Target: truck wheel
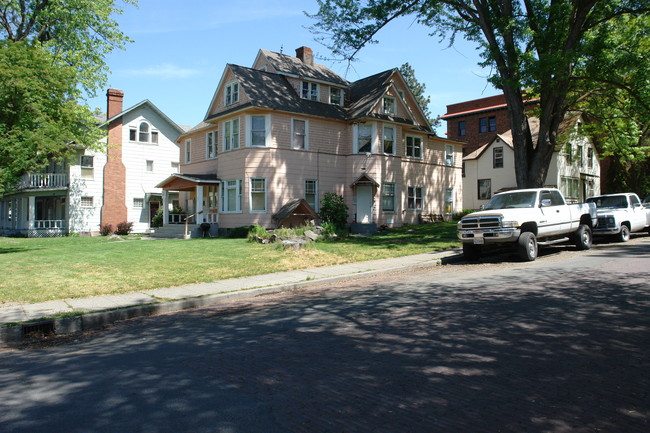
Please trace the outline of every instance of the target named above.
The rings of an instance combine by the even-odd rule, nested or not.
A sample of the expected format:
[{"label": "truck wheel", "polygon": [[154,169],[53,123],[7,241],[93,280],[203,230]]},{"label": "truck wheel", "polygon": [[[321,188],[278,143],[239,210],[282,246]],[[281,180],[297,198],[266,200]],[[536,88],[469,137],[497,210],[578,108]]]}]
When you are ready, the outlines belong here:
[{"label": "truck wheel", "polygon": [[618,241],[621,242],[626,242],[630,240],[630,233],[629,228],[624,223],[622,226],[621,224],[621,229],[617,237]]},{"label": "truck wheel", "polygon": [[538,251],[538,247],[535,235],[531,232],[525,232],[520,235],[518,242],[518,253],[520,258],[525,261],[533,261],[536,259]]},{"label": "truck wheel", "polygon": [[591,248],[592,242],[592,233],[590,228],[585,224],[581,224],[578,228],[574,235],[575,244],[578,250],[587,250]]},{"label": "truck wheel", "polygon": [[463,244],[463,250],[464,258],[469,262],[474,262],[479,260],[481,255],[481,247],[473,244]]}]

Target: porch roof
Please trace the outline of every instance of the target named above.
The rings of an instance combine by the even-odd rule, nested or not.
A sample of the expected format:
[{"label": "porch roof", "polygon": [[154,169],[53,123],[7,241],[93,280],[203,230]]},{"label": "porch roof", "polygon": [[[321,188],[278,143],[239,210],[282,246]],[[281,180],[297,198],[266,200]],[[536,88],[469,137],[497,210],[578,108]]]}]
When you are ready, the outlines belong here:
[{"label": "porch roof", "polygon": [[353,187],[359,184],[370,184],[376,187],[379,187],[379,183],[374,180],[371,176],[366,173],[362,174],[353,181],[349,186]]},{"label": "porch roof", "polygon": [[192,188],[198,185],[209,185],[220,184],[221,180],[214,174],[185,174],[175,173],[170,176],[157,185],[155,187],[167,190],[182,190]]}]

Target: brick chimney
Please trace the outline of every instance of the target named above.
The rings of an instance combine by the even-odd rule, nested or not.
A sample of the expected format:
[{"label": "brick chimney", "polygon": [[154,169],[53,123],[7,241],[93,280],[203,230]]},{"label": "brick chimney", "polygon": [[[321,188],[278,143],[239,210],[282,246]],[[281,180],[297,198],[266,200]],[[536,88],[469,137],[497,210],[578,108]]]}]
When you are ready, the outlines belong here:
[{"label": "brick chimney", "polygon": [[301,47],[296,49],[296,57],[301,60],[304,64],[311,66],[313,66],[314,62],[313,56],[313,52],[311,48],[304,46]]},{"label": "brick chimney", "polygon": [[[103,193],[103,203],[101,213],[101,224],[111,224],[115,229],[118,223],[126,221],[128,217],[126,203],[126,169],[122,159],[123,119],[121,115],[107,126],[107,160],[104,170]],[[109,89],[107,92],[107,116],[109,120],[123,112],[123,99],[124,95],[123,91],[115,89]]]},{"label": "brick chimney", "polygon": [[112,118],[123,111],[123,103],[124,93],[122,90],[114,89],[108,89],[107,94],[107,120]]}]

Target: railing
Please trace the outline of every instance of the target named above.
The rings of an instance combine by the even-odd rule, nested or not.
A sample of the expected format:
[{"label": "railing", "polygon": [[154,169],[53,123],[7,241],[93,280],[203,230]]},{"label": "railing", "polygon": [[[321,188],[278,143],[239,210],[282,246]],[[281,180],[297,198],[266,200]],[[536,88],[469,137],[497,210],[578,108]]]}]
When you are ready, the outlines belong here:
[{"label": "railing", "polygon": [[65,227],[65,220],[35,220],[34,223],[34,228],[37,229],[64,229]]},{"label": "railing", "polygon": [[179,213],[177,214],[169,214],[169,219],[168,223],[171,224],[184,224],[187,216],[187,214],[183,213]]},{"label": "railing", "polygon": [[67,188],[69,184],[68,175],[65,173],[48,173],[44,174],[26,174],[22,176],[17,189],[34,189],[57,188]]}]

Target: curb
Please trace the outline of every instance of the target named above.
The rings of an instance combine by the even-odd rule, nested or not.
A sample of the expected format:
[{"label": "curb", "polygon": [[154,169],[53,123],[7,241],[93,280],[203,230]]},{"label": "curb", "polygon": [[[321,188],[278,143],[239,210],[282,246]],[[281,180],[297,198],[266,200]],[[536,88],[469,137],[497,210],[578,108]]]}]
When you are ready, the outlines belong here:
[{"label": "curb", "polygon": [[15,344],[47,336],[72,334],[102,328],[113,323],[140,317],[144,317],[176,312],[224,303],[231,301],[290,291],[302,288],[334,283],[342,281],[352,281],[395,272],[430,268],[460,260],[464,257],[451,249],[450,255],[437,258],[427,262],[404,266],[398,266],[355,273],[262,287],[242,289],[234,291],[168,301],[163,301],[89,313],[80,313],[74,316],[50,319],[37,319],[24,322],[0,325],[0,343]]}]

